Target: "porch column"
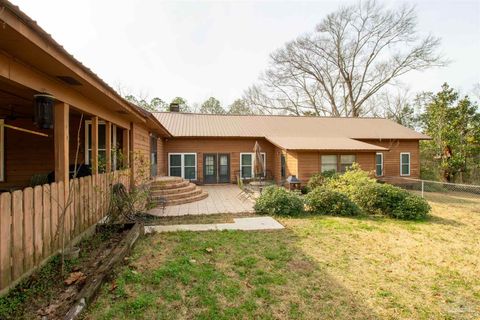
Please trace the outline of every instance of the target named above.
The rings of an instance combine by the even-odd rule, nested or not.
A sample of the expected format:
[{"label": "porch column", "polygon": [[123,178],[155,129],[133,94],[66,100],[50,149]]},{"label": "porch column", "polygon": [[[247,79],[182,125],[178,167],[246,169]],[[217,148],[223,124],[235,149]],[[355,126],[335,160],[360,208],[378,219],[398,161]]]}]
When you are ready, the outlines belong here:
[{"label": "porch column", "polygon": [[67,190],[69,185],[69,104],[62,102],[58,102],[54,107],[54,142],[55,164],[55,182],[63,181],[65,185],[65,190]]},{"label": "porch column", "polygon": [[122,156],[123,160],[122,164],[124,168],[128,168],[129,167],[130,145],[130,141],[129,137],[130,133],[128,129],[123,129],[122,132]]},{"label": "porch column", "polygon": [[106,162],[106,173],[111,172],[112,167],[111,158],[111,145],[112,137],[111,139],[112,133],[112,127],[111,122],[107,121],[105,123],[105,140],[106,138],[105,144],[106,154],[105,158]]},{"label": "porch column", "polygon": [[91,154],[92,159],[91,163],[92,169],[92,174],[96,175],[97,173],[98,175],[98,117],[94,115],[91,119],[92,124],[91,125],[91,147],[92,145]]},{"label": "porch column", "polygon": [[136,165],[134,155],[134,148],[135,128],[134,123],[131,123],[130,128],[130,133],[129,146],[130,152],[129,157],[130,171],[131,169],[130,178],[130,184],[131,188],[134,188],[135,186]]}]

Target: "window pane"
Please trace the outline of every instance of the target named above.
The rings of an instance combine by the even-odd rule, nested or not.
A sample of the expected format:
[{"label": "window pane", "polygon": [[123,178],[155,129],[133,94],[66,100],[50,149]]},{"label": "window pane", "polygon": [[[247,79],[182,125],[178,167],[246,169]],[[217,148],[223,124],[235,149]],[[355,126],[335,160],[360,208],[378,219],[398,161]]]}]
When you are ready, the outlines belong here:
[{"label": "window pane", "polygon": [[227,164],[227,156],[220,156],[220,165],[222,166],[226,166]]},{"label": "window pane", "polygon": [[192,180],[195,179],[195,167],[185,167],[184,169],[185,175],[184,179],[188,179]]},{"label": "window pane", "polygon": [[286,175],[286,162],[285,157],[282,153],[281,158],[281,177],[285,177]]},{"label": "window pane", "polygon": [[402,175],[408,175],[410,174],[409,169],[409,164],[402,164]]},{"label": "window pane", "polygon": [[381,154],[376,154],[376,175],[378,176],[382,176],[383,174],[383,155]]},{"label": "window pane", "polygon": [[322,155],[321,158],[321,170],[322,172],[329,171],[337,171],[337,156],[335,155]]},{"label": "window pane", "polygon": [[181,166],[181,155],[170,155],[170,166]]},{"label": "window pane", "polygon": [[224,165],[220,165],[219,172],[220,170],[219,174],[223,176],[227,175],[228,173],[228,166]]},{"label": "window pane", "polygon": [[181,177],[181,168],[179,167],[171,167],[170,170],[170,176],[176,176]]},{"label": "window pane", "polygon": [[402,164],[408,164],[410,162],[410,158],[409,154],[402,154]]},{"label": "window pane", "polygon": [[248,166],[252,165],[252,155],[250,154],[242,154],[241,163],[243,165],[248,165]]},{"label": "window pane", "polygon": [[241,174],[242,178],[251,178],[252,176],[252,167],[250,166],[242,166],[241,170]]},{"label": "window pane", "polygon": [[355,155],[341,155],[340,158],[342,164],[352,164],[354,163],[356,159]]},{"label": "window pane", "polygon": [[105,124],[99,124],[98,127],[98,148],[101,149],[105,149],[106,145],[106,129],[105,131],[106,127]]},{"label": "window pane", "polygon": [[195,166],[195,155],[191,154],[186,154],[188,155],[184,155],[184,165],[187,166]]}]

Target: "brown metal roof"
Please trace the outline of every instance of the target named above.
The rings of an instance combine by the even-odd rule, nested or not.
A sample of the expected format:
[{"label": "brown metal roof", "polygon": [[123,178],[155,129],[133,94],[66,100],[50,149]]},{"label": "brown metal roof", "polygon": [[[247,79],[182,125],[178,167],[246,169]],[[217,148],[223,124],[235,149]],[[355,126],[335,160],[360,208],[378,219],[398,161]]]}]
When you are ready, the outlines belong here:
[{"label": "brown metal roof", "polygon": [[[429,137],[387,119],[377,118],[349,118],[315,117],[279,116],[270,116],[248,115],[244,116],[228,115],[214,115],[166,112],[154,114],[173,136],[184,137],[273,137],[277,140],[281,137],[316,138],[328,138],[373,139],[429,139]],[[312,144],[314,139],[308,139]]]},{"label": "brown metal roof", "polygon": [[349,138],[339,137],[327,137],[319,139],[318,137],[299,137],[295,136],[293,137],[266,137],[267,140],[278,147],[289,150],[334,150],[338,151],[343,150],[368,151],[389,151],[385,148]]}]

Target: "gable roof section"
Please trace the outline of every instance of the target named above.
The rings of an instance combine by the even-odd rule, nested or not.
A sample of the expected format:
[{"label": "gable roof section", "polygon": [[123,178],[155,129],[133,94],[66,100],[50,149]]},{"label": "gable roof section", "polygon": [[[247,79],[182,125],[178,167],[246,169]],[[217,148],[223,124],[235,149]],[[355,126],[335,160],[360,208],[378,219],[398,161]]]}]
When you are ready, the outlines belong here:
[{"label": "gable roof section", "polygon": [[371,151],[388,151],[389,149],[360,141],[349,138],[341,137],[329,137],[320,139],[316,137],[266,137],[266,139],[276,146],[283,149],[292,150],[336,150]]},{"label": "gable roof section", "polygon": [[[262,116],[258,115],[250,116],[191,114],[186,113],[165,112],[154,114],[173,136],[182,137],[269,137],[277,141],[284,137],[311,138],[339,138],[362,139],[429,139],[429,137],[387,119],[377,118],[344,118],[322,117],[274,116]],[[291,145],[292,140],[281,139],[286,144]],[[312,143],[313,139],[307,139]]]}]

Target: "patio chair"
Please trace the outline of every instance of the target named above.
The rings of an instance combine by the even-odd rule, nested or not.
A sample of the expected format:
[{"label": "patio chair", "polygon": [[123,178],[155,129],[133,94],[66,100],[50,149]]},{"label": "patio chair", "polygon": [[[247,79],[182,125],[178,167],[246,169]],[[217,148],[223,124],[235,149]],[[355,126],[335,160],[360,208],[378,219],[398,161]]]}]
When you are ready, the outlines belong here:
[{"label": "patio chair", "polygon": [[252,198],[253,196],[253,192],[250,188],[246,187],[244,183],[242,177],[241,179],[240,175],[237,175],[237,184],[240,190],[241,190],[237,197]]}]

